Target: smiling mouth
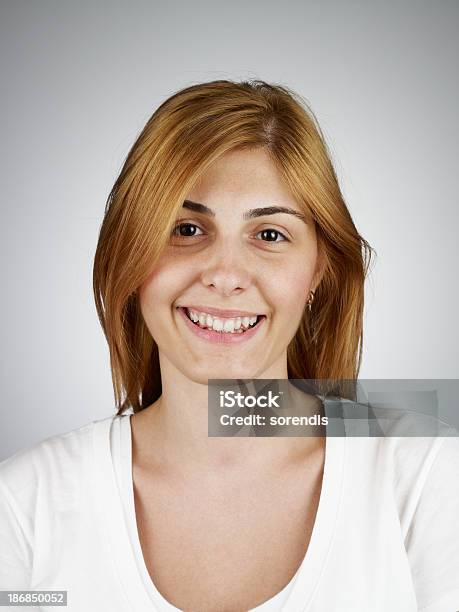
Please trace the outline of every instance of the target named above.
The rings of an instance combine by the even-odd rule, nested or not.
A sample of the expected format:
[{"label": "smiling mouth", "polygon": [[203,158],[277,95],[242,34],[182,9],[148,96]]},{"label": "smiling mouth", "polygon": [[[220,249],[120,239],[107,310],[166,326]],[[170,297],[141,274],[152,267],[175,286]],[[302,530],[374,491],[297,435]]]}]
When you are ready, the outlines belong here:
[{"label": "smiling mouth", "polygon": [[248,330],[256,327],[266,315],[258,315],[250,317],[246,316],[229,318],[217,317],[204,312],[197,311],[186,307],[179,307],[185,314],[190,321],[196,326],[202,329],[210,330],[224,334],[243,334]]}]

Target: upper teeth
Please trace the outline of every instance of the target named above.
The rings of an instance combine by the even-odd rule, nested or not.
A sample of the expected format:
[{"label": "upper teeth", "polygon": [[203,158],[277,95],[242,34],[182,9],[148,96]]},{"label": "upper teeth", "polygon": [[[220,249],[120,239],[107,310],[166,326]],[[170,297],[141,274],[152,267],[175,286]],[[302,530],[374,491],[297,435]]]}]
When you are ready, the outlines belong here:
[{"label": "upper teeth", "polygon": [[230,318],[222,318],[214,316],[204,312],[195,311],[188,308],[186,310],[189,317],[195,323],[199,322],[200,326],[206,326],[216,331],[232,332],[241,328],[241,327],[246,329],[257,321],[257,316],[249,316]]}]

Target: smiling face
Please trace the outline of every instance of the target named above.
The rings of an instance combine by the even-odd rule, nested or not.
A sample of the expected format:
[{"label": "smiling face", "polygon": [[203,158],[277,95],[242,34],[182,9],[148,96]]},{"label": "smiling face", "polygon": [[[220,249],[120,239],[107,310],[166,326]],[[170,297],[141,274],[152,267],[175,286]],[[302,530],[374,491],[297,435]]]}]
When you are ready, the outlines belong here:
[{"label": "smiling face", "polygon": [[[175,230],[166,249],[139,291],[141,312],[148,328],[158,346],[161,368],[171,366],[193,381],[205,384],[212,378],[287,378],[287,346],[297,331],[309,292],[318,285],[318,255],[315,229],[311,218],[302,219],[303,213],[285,184],[266,150],[258,149],[233,151],[224,155],[209,168],[188,195],[176,222]],[[273,207],[284,207],[292,212],[274,212]],[[248,212],[268,207],[266,211]]]}]

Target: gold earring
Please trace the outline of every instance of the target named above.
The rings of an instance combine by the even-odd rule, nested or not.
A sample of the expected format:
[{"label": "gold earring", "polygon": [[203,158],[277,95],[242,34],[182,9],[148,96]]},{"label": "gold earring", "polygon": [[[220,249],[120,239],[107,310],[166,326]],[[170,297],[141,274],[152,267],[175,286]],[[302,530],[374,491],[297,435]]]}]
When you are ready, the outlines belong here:
[{"label": "gold earring", "polygon": [[307,301],[307,305],[310,312],[312,308],[312,302],[313,304],[315,292],[312,289],[309,294],[308,300]]}]

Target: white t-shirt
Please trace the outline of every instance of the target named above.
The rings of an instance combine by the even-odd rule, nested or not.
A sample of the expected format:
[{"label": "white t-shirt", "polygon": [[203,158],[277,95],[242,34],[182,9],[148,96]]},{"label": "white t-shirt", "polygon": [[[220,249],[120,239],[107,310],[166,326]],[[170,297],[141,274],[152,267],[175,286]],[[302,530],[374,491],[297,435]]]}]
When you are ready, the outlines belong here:
[{"label": "white t-shirt", "polygon": [[[281,610],[290,612],[456,612],[459,608],[459,439],[455,437],[419,438],[349,438],[327,437],[326,442],[325,466],[319,505],[308,550],[294,578],[280,593],[254,611]],[[67,611],[82,612],[147,612],[177,609],[162,597],[151,580],[144,562],[136,529],[132,485],[132,455],[130,449],[130,421],[129,413],[95,421],[75,430],[51,437],[0,462],[0,590],[67,590]]]},{"label": "white t-shirt", "polygon": [[[120,417],[113,420],[110,430],[111,453],[117,482],[130,542],[133,549],[138,571],[149,594],[157,610],[163,612],[173,612],[179,610],[162,596],[151,579],[145,564],[138,535],[133,492],[132,467],[132,441],[130,419]],[[288,584],[276,595],[262,604],[251,610],[254,612],[278,612],[286,601],[289,593],[292,589],[298,574],[298,570]]]}]

